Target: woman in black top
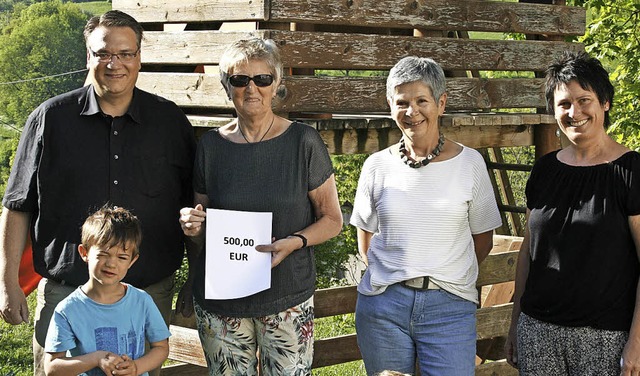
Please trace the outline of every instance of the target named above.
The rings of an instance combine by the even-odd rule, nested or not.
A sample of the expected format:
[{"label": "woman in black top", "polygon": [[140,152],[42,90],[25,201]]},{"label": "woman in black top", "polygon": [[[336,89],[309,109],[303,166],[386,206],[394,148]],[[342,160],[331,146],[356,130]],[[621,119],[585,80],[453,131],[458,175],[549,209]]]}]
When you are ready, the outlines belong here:
[{"label": "woman in black top", "polygon": [[583,53],[567,53],[548,69],[546,88],[547,105],[569,142],[563,149],[546,155],[537,161],[527,183],[527,229],[518,260],[513,315],[506,348],[508,362],[518,368],[521,375],[637,375],[640,370],[640,311],[637,307],[636,296],[639,278],[640,214],[640,155],[611,139],[606,133],[614,92],[607,73],[598,60]]},{"label": "woman in black top", "polygon": [[194,171],[195,208],[182,208],[180,220],[184,233],[200,244],[204,241],[205,208],[272,213],[272,244],[256,246],[257,251],[272,253],[271,288],[243,298],[220,300],[204,299],[205,252],[201,252],[196,266],[193,294],[199,332],[211,375],[255,375],[257,371],[257,352],[260,358],[261,375],[310,375],[313,350],[313,294],[315,287],[315,267],[313,246],[338,234],[343,224],[330,157],[323,142],[316,130],[304,124],[292,122],[273,113],[271,105],[282,76],[282,66],[276,46],[272,41],[255,38],[235,42],[224,53],[220,62],[221,81],[239,116],[226,125],[205,134],[199,141]]}]

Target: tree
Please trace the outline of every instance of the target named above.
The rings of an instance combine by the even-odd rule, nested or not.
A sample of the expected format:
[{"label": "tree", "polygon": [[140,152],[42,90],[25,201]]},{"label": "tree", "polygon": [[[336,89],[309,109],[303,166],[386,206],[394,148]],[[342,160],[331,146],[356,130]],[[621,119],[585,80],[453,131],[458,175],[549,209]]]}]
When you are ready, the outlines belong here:
[{"label": "tree", "polygon": [[63,3],[59,0],[54,0],[34,4],[14,11],[9,22],[2,30],[0,37],[0,117],[5,122],[21,127],[30,112],[46,99],[81,86],[87,74],[73,74],[41,79],[41,78],[84,69],[86,65],[86,55],[82,32],[84,25],[90,16],[79,9],[77,5],[70,3]]},{"label": "tree", "polygon": [[591,17],[586,33],[580,40],[585,44],[586,51],[598,58],[603,62],[611,73],[610,77],[616,89],[614,103],[611,114],[612,124],[609,131],[613,138],[635,150],[640,150],[640,133],[638,129],[640,122],[640,98],[640,3],[636,0],[618,0],[614,1],[592,0],[574,0],[575,5],[586,6]]},{"label": "tree", "polygon": [[[345,266],[351,255],[357,254],[357,244],[356,229],[345,220],[341,234],[315,247],[315,254],[317,274],[317,285],[320,289],[343,283],[342,276]],[[363,163],[368,155],[359,154],[355,155],[338,155],[332,157],[339,199],[343,213],[350,217],[353,206],[358,180]]]}]

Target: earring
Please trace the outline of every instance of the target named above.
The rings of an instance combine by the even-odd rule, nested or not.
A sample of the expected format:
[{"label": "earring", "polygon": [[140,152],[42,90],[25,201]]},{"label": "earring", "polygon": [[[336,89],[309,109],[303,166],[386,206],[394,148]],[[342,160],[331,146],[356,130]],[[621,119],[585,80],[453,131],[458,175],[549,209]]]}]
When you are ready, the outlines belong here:
[{"label": "earring", "polygon": [[560,129],[556,129],[555,134],[557,138],[559,138],[561,134],[561,133]]}]

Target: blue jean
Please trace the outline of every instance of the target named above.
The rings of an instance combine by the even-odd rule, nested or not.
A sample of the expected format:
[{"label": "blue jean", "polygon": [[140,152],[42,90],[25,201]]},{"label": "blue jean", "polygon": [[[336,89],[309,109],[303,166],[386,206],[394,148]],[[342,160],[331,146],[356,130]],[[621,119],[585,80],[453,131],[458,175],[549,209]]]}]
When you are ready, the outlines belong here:
[{"label": "blue jean", "polygon": [[416,290],[397,284],[388,287],[383,294],[372,296],[358,295],[356,310],[356,327],[359,347],[369,376],[385,370],[392,370],[411,374],[415,373],[416,357],[422,376],[440,375],[447,376],[464,376],[475,375],[476,330],[476,304],[442,290]]}]

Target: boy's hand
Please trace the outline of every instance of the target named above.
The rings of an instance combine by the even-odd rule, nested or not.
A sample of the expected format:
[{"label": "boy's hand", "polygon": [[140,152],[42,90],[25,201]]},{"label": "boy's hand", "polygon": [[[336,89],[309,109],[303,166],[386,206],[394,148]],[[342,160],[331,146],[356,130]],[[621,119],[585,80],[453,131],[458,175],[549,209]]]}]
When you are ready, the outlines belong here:
[{"label": "boy's hand", "polygon": [[130,359],[126,354],[121,355],[122,362],[116,365],[116,370],[111,375],[126,376],[137,376],[138,374],[137,370],[137,366],[134,360]]},{"label": "boy's hand", "polygon": [[98,367],[107,375],[114,375],[117,369],[117,365],[123,362],[123,359],[119,356],[113,353],[106,351],[96,351],[95,353],[99,358],[98,363]]}]

